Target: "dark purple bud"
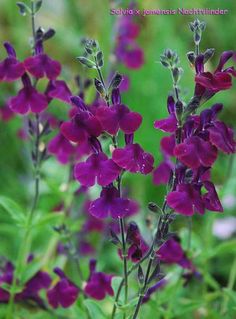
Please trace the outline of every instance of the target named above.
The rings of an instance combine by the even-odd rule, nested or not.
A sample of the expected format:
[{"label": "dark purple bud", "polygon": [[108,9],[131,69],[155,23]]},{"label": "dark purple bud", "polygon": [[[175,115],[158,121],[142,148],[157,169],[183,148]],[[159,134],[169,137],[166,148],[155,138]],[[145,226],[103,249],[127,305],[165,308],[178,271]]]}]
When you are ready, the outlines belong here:
[{"label": "dark purple bud", "polygon": [[134,136],[134,134],[125,134],[125,141],[126,145],[133,144]]},{"label": "dark purple bud", "polygon": [[195,63],[195,53],[192,51],[191,51],[187,53],[187,57],[190,63],[194,65]]},{"label": "dark purple bud", "polygon": [[207,109],[203,111],[202,111],[200,115],[200,119],[201,127],[204,128],[205,128],[205,127],[208,123],[209,125],[212,119],[212,111],[211,109]]},{"label": "dark purple bud", "polygon": [[47,29],[49,30],[45,32],[43,36],[43,41],[45,41],[52,38],[55,34],[56,33],[54,29],[50,28],[51,29]]},{"label": "dark purple bud", "polygon": [[199,74],[204,72],[204,56],[205,55],[201,54],[200,55],[196,57],[195,64],[196,73]]},{"label": "dark purple bud", "polygon": [[28,88],[32,86],[31,83],[30,77],[29,77],[27,73],[24,73],[24,74],[21,79],[22,79],[22,82],[25,88]]},{"label": "dark purple bud", "polygon": [[121,99],[120,92],[118,88],[115,89],[114,90],[113,88],[111,97],[112,101],[113,106],[114,105],[121,104]]},{"label": "dark purple bud", "polygon": [[38,55],[42,54],[44,52],[43,47],[43,42],[41,39],[37,41],[35,47],[35,54]]},{"label": "dark purple bud", "polygon": [[96,268],[97,261],[95,260],[97,259],[91,259],[89,263],[89,265],[90,275],[95,272]]},{"label": "dark purple bud", "polygon": [[175,107],[175,101],[173,97],[174,96],[169,95],[171,96],[168,96],[167,101],[167,107],[169,114],[170,114],[174,113]]},{"label": "dark purple bud", "polygon": [[232,51],[224,51],[221,56],[220,59],[219,63],[216,69],[215,73],[217,72],[221,72],[224,66],[229,59],[233,56],[234,52]]},{"label": "dark purple bud", "polygon": [[99,153],[102,152],[102,147],[100,142],[97,138],[92,136],[89,140],[93,150],[94,150],[95,153]]},{"label": "dark purple bud", "polygon": [[8,42],[4,42],[4,46],[9,57],[17,58],[16,57],[16,53],[12,45]]},{"label": "dark purple bud", "polygon": [[204,64],[209,60],[211,59],[214,54],[215,50],[214,48],[209,48],[211,49],[207,49],[204,53]]},{"label": "dark purple bud", "polygon": [[121,242],[119,238],[116,234],[111,228],[110,231],[110,240],[113,244],[117,246],[121,246]]},{"label": "dark purple bud", "polygon": [[178,100],[175,105],[175,111],[176,117],[178,120],[182,120],[181,119],[183,112],[183,104],[182,102]]},{"label": "dark purple bud", "polygon": [[78,96],[72,96],[70,99],[72,103],[76,106],[82,111],[88,111],[88,109],[85,104],[83,100]]},{"label": "dark purple bud", "polygon": [[141,287],[144,283],[144,274],[141,266],[139,264],[138,271],[138,280]]},{"label": "dark purple bud", "polygon": [[215,117],[223,108],[223,104],[219,103],[216,104],[215,104],[211,107],[212,113],[212,117],[215,118]]},{"label": "dark purple bud", "polygon": [[59,267],[55,267],[57,268],[54,268],[54,273],[58,275],[61,279],[65,278],[65,274],[64,273]]}]

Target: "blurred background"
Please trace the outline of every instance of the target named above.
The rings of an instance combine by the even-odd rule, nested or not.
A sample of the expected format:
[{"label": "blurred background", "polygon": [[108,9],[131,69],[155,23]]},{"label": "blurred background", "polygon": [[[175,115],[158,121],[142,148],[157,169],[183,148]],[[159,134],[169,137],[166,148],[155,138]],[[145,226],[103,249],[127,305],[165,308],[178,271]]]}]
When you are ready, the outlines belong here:
[{"label": "blurred background", "polygon": [[[169,73],[159,62],[159,58],[164,49],[169,48],[178,52],[184,73],[180,84],[181,88],[181,95],[186,103],[192,96],[194,85],[194,71],[191,67],[186,57],[186,53],[194,49],[192,34],[187,25],[195,18],[189,15],[156,15],[145,17],[139,16],[134,18],[141,27],[141,33],[137,40],[139,45],[144,51],[144,64],[138,70],[129,70],[123,65],[117,64],[116,68],[120,72],[128,75],[130,82],[130,89],[122,95],[123,102],[143,115],[143,124],[135,136],[135,140],[140,143],[145,150],[151,152],[155,157],[155,167],[161,161],[162,155],[159,150],[159,142],[163,134],[153,128],[153,120],[163,118],[167,114],[166,105],[167,96],[171,89],[171,78]],[[56,36],[45,44],[45,50],[55,59],[62,63],[63,69],[61,76],[72,90],[76,90],[74,78],[78,75],[88,78],[94,78],[95,74],[93,70],[89,71],[80,66],[76,58],[84,52],[80,41],[85,37],[97,39],[105,55],[105,66],[104,71],[108,77],[109,62],[112,58],[110,54],[114,47],[114,36],[113,29],[118,17],[110,14],[111,7],[126,8],[130,5],[128,1],[113,2],[97,0],[44,0],[42,8],[36,19],[36,24],[46,29],[50,27],[56,30]],[[32,187],[31,180],[32,169],[29,156],[29,151],[24,141],[17,137],[18,129],[22,127],[22,119],[18,116],[7,123],[0,120],[0,193],[13,198],[24,205],[29,202]],[[236,2],[232,0],[199,0],[195,1],[183,0],[179,1],[175,0],[139,0],[137,5],[142,9],[175,9],[179,7],[190,8],[197,8],[228,9],[228,15],[209,15],[197,17],[207,22],[207,27],[204,33],[200,49],[216,48],[215,55],[208,65],[209,70],[213,70],[218,63],[219,57],[222,51],[236,49],[235,30]],[[216,185],[225,209],[224,214],[208,213],[204,217],[194,216],[193,237],[193,246],[205,248],[196,248],[203,252],[210,244],[211,250],[222,242],[217,236],[212,235],[212,226],[216,219],[235,215],[236,199],[236,166],[232,157],[220,155],[213,171],[213,180]],[[18,58],[22,60],[30,54],[29,39],[31,35],[31,27],[29,18],[19,15],[15,0],[0,0],[0,59],[4,58],[6,54],[1,44],[6,40],[12,43],[16,50]],[[161,205],[166,190],[164,186],[156,186],[152,184],[152,176],[128,175],[124,177],[124,183],[130,190],[132,196],[140,201],[142,207],[139,219],[144,223],[149,214],[147,207],[148,201],[155,201]],[[224,103],[224,110],[220,117],[232,127],[236,128],[236,86],[234,82],[234,88],[218,94],[203,107],[209,107],[215,102]],[[222,249],[221,256],[209,260],[210,267],[214,264],[212,271],[221,282],[226,285],[233,254],[232,244],[226,249]],[[61,166],[54,159],[50,159],[50,165],[44,166],[44,174],[50,174],[56,185],[65,178],[67,168]],[[58,202],[58,193],[52,194],[42,185],[42,207],[51,207]],[[7,230],[0,227],[1,246],[0,255],[10,250],[14,252],[13,244],[7,236]],[[5,100],[16,92],[17,86],[1,84],[0,93],[0,106],[3,106]],[[59,115],[63,118],[68,110],[63,103],[53,102],[50,106],[52,113]],[[186,220],[180,216],[175,227],[182,231],[184,244]],[[90,89],[86,97],[87,102],[91,101],[94,95],[94,89]]]}]

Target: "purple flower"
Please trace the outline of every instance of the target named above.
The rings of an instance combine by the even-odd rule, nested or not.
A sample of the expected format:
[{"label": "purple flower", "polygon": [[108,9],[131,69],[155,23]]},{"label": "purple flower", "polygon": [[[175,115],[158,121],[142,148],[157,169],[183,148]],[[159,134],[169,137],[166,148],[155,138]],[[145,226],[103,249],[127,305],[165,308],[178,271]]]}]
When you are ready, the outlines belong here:
[{"label": "purple flower", "polygon": [[177,120],[175,114],[175,102],[173,97],[172,96],[168,96],[167,103],[167,108],[169,113],[169,117],[161,120],[156,120],[154,123],[154,127],[157,129],[159,129],[165,132],[169,132],[171,133],[176,131],[177,127]]},{"label": "purple flower", "polygon": [[70,90],[65,82],[61,80],[56,80],[54,81],[50,81],[47,88],[46,93],[46,95],[50,98],[56,99],[60,100],[69,104],[71,104],[71,100],[70,99],[72,95],[72,94]]},{"label": "purple flower", "polygon": [[124,53],[122,54],[122,58],[123,62],[127,68],[132,69],[139,69],[144,63],[144,54],[142,49],[136,45],[131,45],[130,43],[126,43],[128,44],[125,44]]},{"label": "purple flower", "polygon": [[109,215],[114,218],[120,218],[125,216],[129,216],[137,212],[138,208],[138,207],[137,203],[129,199],[124,198],[120,198],[119,191],[113,186],[108,186],[110,187],[103,188],[99,198],[91,202],[89,209],[90,214],[98,218],[105,218],[109,216]]},{"label": "purple flower", "polygon": [[113,160],[109,159],[104,153],[100,152],[92,155],[85,161],[87,162],[78,163],[75,167],[74,173],[75,177],[82,185],[90,187],[97,183],[102,186],[106,186],[114,181],[119,175],[121,170],[119,166],[116,165]]},{"label": "purple flower", "polygon": [[47,109],[46,108],[48,104],[46,96],[43,94],[38,92],[32,85],[29,76],[25,73],[22,78],[23,88],[19,91],[17,96],[9,99],[8,104],[11,110],[14,112],[21,114],[25,114],[29,112],[30,110],[34,113],[39,113],[45,109]]},{"label": "purple flower", "polygon": [[216,147],[211,144],[207,141],[205,141],[201,138],[197,136],[193,136],[188,138],[183,142],[175,146],[174,153],[174,154],[181,162],[189,167],[193,168],[197,168],[201,166],[209,167],[213,166],[212,165],[215,161],[217,157],[217,151]]},{"label": "purple flower", "polygon": [[171,173],[174,165],[169,161],[162,161],[153,172],[153,182],[155,185],[166,184],[167,184],[170,178]]},{"label": "purple flower", "polygon": [[178,213],[188,216],[189,216],[193,215],[195,211],[201,214],[204,214],[204,211],[205,207],[201,197],[199,187],[196,187],[190,184],[179,184],[176,189],[175,191],[170,192],[167,196],[167,204],[172,208]]},{"label": "purple flower", "polygon": [[158,290],[165,286],[167,284],[167,280],[166,279],[162,279],[148,289],[142,301],[142,303],[147,303],[150,299],[152,294],[153,294]]},{"label": "purple flower", "polygon": [[63,164],[67,164],[72,156],[75,154],[75,147],[60,133],[54,137],[48,144],[48,152],[55,155],[60,163]]},{"label": "purple flower", "polygon": [[60,306],[64,307],[62,308],[67,308],[71,306],[77,299],[79,294],[79,288],[74,284],[67,278],[62,270],[58,268],[55,268],[54,271],[60,278],[59,282],[52,288],[51,289],[47,291],[47,296],[49,304],[54,308],[58,308]]},{"label": "purple flower", "polygon": [[190,260],[186,257],[181,245],[178,240],[177,238],[171,238],[164,243],[156,253],[157,254],[159,259],[164,262],[168,264],[177,264],[186,269],[195,270],[195,268]]},{"label": "purple flower", "polygon": [[149,174],[153,169],[154,158],[153,157],[150,153],[146,153],[140,146],[139,144],[130,144],[125,146],[125,148],[118,148],[113,151],[112,156],[113,161],[122,168],[133,173],[135,173],[139,172],[142,174]]},{"label": "purple flower", "polygon": [[204,57],[202,54],[198,56],[195,63],[197,74],[195,77],[196,86],[195,90],[195,94],[202,97],[206,97],[208,99],[216,93],[216,92],[229,89],[232,85],[232,80],[231,75],[236,76],[236,72],[233,67],[228,67],[230,68],[223,69],[226,62],[233,56],[234,52],[232,51],[224,51],[221,56],[219,63],[214,73],[204,72]]},{"label": "purple flower", "polygon": [[52,59],[47,55],[43,53],[43,49],[41,41],[39,41],[36,45],[36,55],[33,56],[26,59],[24,62],[25,69],[36,78],[41,78],[46,77],[51,80],[53,80],[57,78],[61,72],[61,66],[59,62]]},{"label": "purple flower", "polygon": [[87,141],[90,136],[93,136],[98,137],[102,132],[102,128],[100,123],[96,117],[91,113],[87,111],[82,111],[74,116],[70,121],[62,123],[61,128],[60,126],[61,132],[69,141],[82,143]]},{"label": "purple flower", "polygon": [[223,208],[219,199],[213,183],[209,181],[204,181],[203,184],[205,188],[207,191],[208,192],[203,195],[203,201],[206,208],[207,209],[212,211],[223,212]]},{"label": "purple flower", "polygon": [[111,285],[112,277],[114,276],[106,274],[102,272],[96,272],[96,261],[91,259],[90,264],[90,275],[84,289],[85,294],[94,299],[99,300],[103,300],[106,296],[107,295],[113,296],[114,292]]},{"label": "purple flower", "polygon": [[141,124],[142,120],[142,116],[139,113],[130,111],[128,107],[122,104],[117,104],[111,107],[106,107],[102,106],[97,108],[96,115],[97,119],[99,120],[102,126],[103,130],[104,130],[112,135],[116,135],[119,129],[121,129],[124,133],[128,134],[132,134],[133,133],[138,129]]},{"label": "purple flower", "polygon": [[12,111],[7,104],[5,105],[4,106],[0,108],[0,119],[5,122],[6,122],[12,119],[14,116],[15,115],[13,111],[12,113]]},{"label": "purple flower", "polygon": [[175,137],[173,133],[172,135],[163,137],[160,142],[161,150],[164,154],[165,155],[170,156],[174,156],[175,139]]},{"label": "purple flower", "polygon": [[4,46],[8,55],[8,57],[0,63],[0,82],[4,81],[7,82],[11,82],[16,80],[22,77],[25,71],[25,69],[23,63],[19,62],[16,57],[16,53],[14,49],[11,45],[10,43],[6,42],[5,41]]},{"label": "purple flower", "polygon": [[[127,231],[127,235],[126,239],[128,247],[128,259],[135,263],[139,261],[146,253],[149,249],[149,247],[144,240],[136,223],[135,222],[131,222],[128,226]],[[121,249],[118,250],[119,254],[122,259],[122,253]]]}]

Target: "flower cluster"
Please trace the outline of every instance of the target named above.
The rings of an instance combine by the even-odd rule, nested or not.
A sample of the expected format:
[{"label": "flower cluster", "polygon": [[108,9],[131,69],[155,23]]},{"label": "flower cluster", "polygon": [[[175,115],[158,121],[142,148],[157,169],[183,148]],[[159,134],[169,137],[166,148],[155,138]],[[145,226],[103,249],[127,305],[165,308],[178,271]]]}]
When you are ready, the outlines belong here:
[{"label": "flower cluster", "polygon": [[[140,126],[142,119],[141,115],[132,111],[125,105],[121,103],[120,95],[118,89],[114,89],[112,93],[112,105],[99,105],[95,107],[86,105],[79,96],[75,96],[71,97],[71,103],[75,105],[77,109],[70,121],[62,123],[61,128],[61,133],[67,140],[81,145],[85,143],[89,145],[92,150],[92,153],[85,162],[81,162],[75,165],[74,174],[75,178],[79,181],[82,186],[90,187],[96,184],[101,186],[102,190],[99,198],[91,202],[89,211],[94,217],[103,218],[110,216],[114,218],[129,216],[137,212],[138,208],[137,203],[127,198],[123,198],[119,190],[114,184],[118,179],[120,175],[125,171],[129,171],[135,173],[139,172],[146,175],[152,171],[154,160],[152,156],[144,151],[139,144],[133,142],[133,134]],[[120,130],[126,137],[126,146],[123,148],[114,148],[111,159],[103,152],[102,145],[98,138],[103,134],[108,134],[113,140]]]},{"label": "flower cluster", "polygon": [[[127,68],[132,69],[138,69],[143,65],[144,61],[144,55],[143,51],[139,46],[136,41],[137,37],[139,36],[140,30],[140,25],[134,21],[134,18],[131,14],[126,16],[122,16],[118,19],[116,27],[116,41],[115,54],[119,62],[123,63]],[[130,9],[134,9],[137,5],[133,2],[130,6]]]},{"label": "flower cluster", "polygon": [[[189,114],[189,110],[193,111],[196,105],[192,102],[184,108],[180,101],[172,96],[168,96],[167,107],[169,114],[168,118],[161,120],[157,120],[154,124],[155,128],[172,134],[163,138],[161,142],[161,148],[164,155],[164,161],[155,170],[153,174],[153,179],[155,184],[166,183],[171,183],[171,190],[167,197],[167,203],[171,209],[181,214],[190,216],[197,212],[203,215],[206,209],[221,212],[223,209],[219,199],[214,185],[210,179],[210,175],[211,169],[217,158],[219,150],[229,155],[235,152],[235,143],[233,130],[224,123],[218,119],[218,114],[223,109],[223,104],[215,104],[210,108],[203,110],[199,115],[193,114]],[[196,72],[195,82],[196,80],[195,97],[191,100],[197,102],[198,105],[221,90],[230,88],[232,84],[230,74],[236,75],[233,67],[223,69],[225,63],[233,56],[233,51],[222,53],[219,64],[213,76],[208,72],[204,72],[204,54],[199,54],[195,60]],[[177,163],[175,169],[171,157],[177,158]],[[227,77],[228,84],[225,87],[221,82]],[[207,80],[211,75],[214,79],[214,81]],[[213,88],[213,81],[217,87]],[[175,136],[179,136],[178,140]]]}]

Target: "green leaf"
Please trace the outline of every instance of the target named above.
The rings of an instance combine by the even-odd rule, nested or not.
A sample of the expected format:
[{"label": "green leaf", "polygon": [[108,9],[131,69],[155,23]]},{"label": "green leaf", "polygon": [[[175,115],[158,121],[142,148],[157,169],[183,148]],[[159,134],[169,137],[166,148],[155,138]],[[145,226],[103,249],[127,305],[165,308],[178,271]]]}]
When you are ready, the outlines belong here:
[{"label": "green leaf", "polygon": [[84,301],[85,306],[88,308],[89,313],[91,317],[95,319],[95,318],[98,319],[105,319],[107,318],[100,307],[95,301],[87,299],[87,300]]},{"label": "green leaf", "polygon": [[84,57],[77,57],[77,59],[78,59],[80,63],[88,67],[89,68],[96,68],[96,64],[92,61]]},{"label": "green leaf", "polygon": [[28,263],[25,265],[25,269],[23,269],[22,274],[20,279],[21,281],[21,285],[23,285],[29,280],[41,269],[42,265],[42,260],[33,260],[32,262]]},{"label": "green leaf", "polygon": [[43,0],[42,2],[42,0],[38,0],[35,5],[35,13],[39,11],[42,5]]},{"label": "green leaf", "polygon": [[229,240],[218,245],[217,246],[216,248],[212,250],[210,254],[210,258],[211,258],[215,256],[219,256],[234,252],[236,245],[236,239],[231,239],[233,240]]},{"label": "green leaf", "polygon": [[41,227],[46,225],[50,225],[54,226],[54,225],[59,223],[63,217],[65,215],[62,213],[56,212],[58,213],[54,213],[48,214],[45,216],[36,217],[34,220],[33,225],[35,227]]},{"label": "green leaf", "polygon": [[0,196],[0,207],[2,207],[11,217],[16,223],[17,226],[21,226],[19,227],[25,226],[26,222],[26,216],[23,212],[19,205],[11,199],[7,197],[3,196]]},{"label": "green leaf", "polygon": [[28,13],[26,12],[31,13],[31,9],[24,3],[22,2],[18,2],[15,4],[19,7],[19,11],[22,16],[24,16]]}]

